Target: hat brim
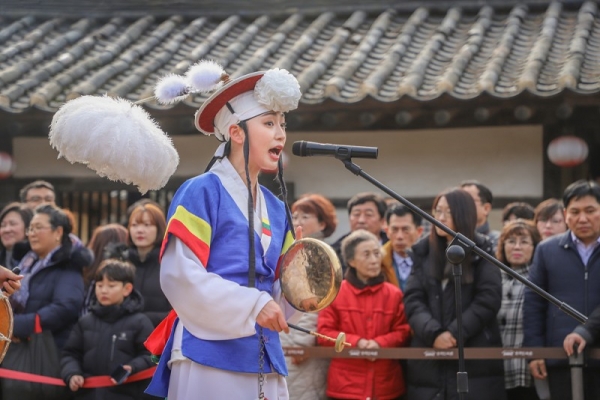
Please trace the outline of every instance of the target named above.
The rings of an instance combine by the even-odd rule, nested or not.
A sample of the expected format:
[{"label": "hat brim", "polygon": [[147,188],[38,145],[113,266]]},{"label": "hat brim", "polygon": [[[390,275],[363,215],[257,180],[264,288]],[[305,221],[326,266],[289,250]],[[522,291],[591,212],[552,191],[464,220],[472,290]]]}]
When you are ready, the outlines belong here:
[{"label": "hat brim", "polygon": [[195,127],[201,132],[207,135],[215,134],[214,120],[216,115],[228,101],[243,93],[253,90],[257,83],[265,73],[265,71],[261,71],[242,76],[231,81],[226,84],[210,96],[195,113]]}]

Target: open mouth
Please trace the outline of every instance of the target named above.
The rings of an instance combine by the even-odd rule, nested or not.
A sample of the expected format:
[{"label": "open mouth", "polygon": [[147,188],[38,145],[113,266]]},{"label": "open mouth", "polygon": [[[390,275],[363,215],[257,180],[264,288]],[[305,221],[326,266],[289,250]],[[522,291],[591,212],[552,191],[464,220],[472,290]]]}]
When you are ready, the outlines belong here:
[{"label": "open mouth", "polygon": [[272,148],[268,151],[272,154],[276,156],[279,156],[281,154],[282,150],[282,148],[280,147],[274,147],[276,148]]}]

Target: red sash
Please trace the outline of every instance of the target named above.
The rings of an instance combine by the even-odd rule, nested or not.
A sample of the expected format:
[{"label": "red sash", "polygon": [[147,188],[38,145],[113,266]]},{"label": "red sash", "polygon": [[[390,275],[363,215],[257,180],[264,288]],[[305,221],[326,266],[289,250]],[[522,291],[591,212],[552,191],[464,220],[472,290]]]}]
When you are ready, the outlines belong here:
[{"label": "red sash", "polygon": [[172,309],[171,311],[164,320],[160,322],[144,343],[145,347],[149,350],[152,355],[161,356],[171,333],[173,325],[177,316],[176,312]]}]

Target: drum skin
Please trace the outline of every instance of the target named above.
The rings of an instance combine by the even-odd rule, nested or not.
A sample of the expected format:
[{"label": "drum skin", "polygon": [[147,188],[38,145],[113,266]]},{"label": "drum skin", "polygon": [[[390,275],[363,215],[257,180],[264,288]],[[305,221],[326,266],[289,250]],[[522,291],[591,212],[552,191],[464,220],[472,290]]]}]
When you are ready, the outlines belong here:
[{"label": "drum skin", "polygon": [[13,329],[13,317],[12,308],[7,297],[0,292],[0,364],[5,356],[8,349],[12,335]]},{"label": "drum skin", "polygon": [[303,312],[317,312],[328,306],[336,297],[342,282],[342,269],[338,258],[333,248],[323,241],[311,238],[304,238],[294,242],[283,257],[280,270],[281,285],[282,291],[287,301],[296,309]]}]

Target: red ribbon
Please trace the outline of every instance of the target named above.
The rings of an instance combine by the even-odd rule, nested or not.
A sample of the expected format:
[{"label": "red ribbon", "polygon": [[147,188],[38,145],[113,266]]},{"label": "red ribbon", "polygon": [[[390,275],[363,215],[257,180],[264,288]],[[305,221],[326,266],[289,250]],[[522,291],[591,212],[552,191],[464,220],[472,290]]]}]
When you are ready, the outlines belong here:
[{"label": "red ribbon", "polygon": [[[6,369],[0,367],[0,378],[11,379],[37,383],[60,386],[66,386],[62,379],[50,377]],[[83,388],[95,388],[116,386],[108,375],[85,378]],[[151,367],[151,368],[141,371],[127,378],[124,384],[151,378],[153,375],[156,367]]]}]

